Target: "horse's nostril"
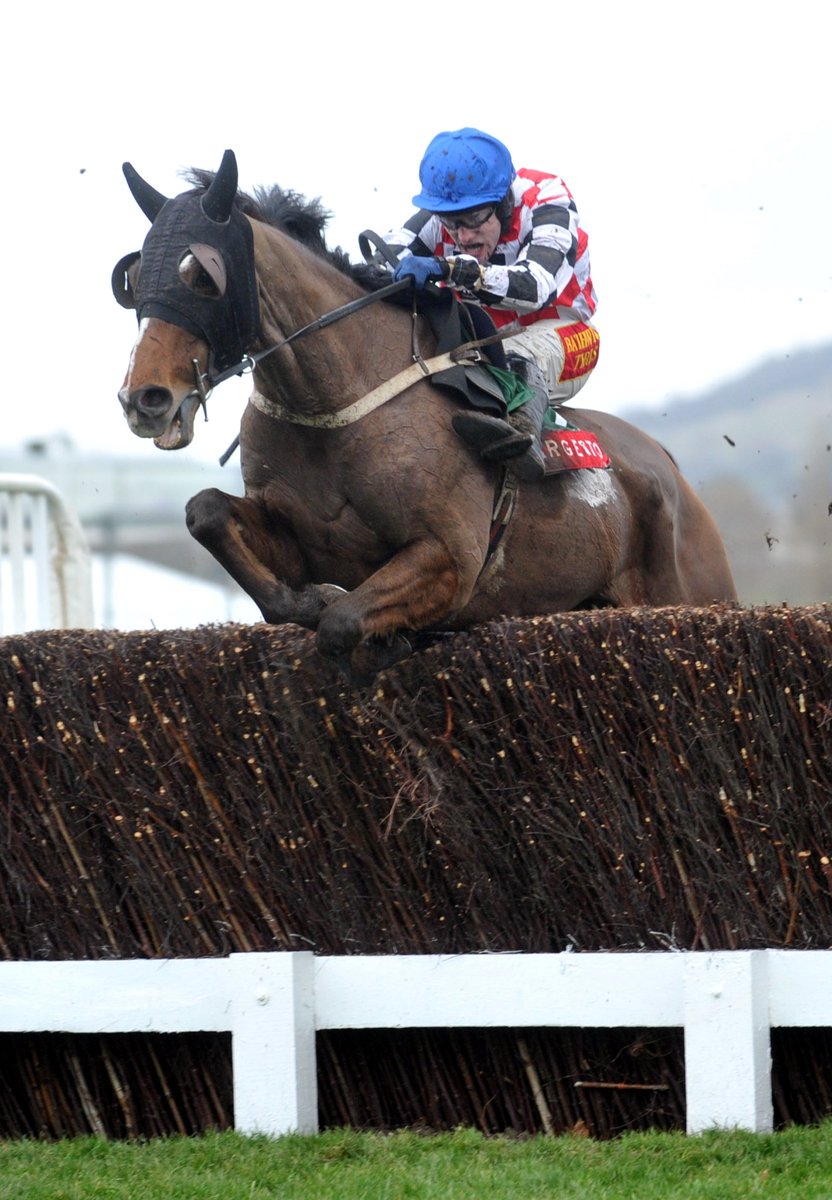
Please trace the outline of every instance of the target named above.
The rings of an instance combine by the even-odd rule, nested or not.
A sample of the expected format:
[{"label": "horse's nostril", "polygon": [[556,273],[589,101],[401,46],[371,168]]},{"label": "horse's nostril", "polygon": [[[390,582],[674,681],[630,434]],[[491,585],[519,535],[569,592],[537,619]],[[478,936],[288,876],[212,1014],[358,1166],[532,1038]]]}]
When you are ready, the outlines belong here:
[{"label": "horse's nostril", "polygon": [[133,394],[132,399],[136,409],[140,412],[149,416],[157,416],[167,411],[171,405],[173,397],[168,389],[161,387],[146,387],[138,390]]}]

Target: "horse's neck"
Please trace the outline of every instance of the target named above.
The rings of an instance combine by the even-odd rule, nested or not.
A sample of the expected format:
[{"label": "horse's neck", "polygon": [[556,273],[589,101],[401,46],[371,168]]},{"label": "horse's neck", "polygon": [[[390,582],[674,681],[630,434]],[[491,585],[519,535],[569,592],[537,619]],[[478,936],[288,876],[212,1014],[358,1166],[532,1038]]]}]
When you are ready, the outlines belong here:
[{"label": "horse's neck", "polygon": [[[280,405],[302,414],[334,411],[351,403],[410,363],[410,324],[401,310],[379,303],[331,324],[324,329],[310,331],[264,358],[257,368],[257,390]],[[364,294],[347,275],[286,235],[254,222],[256,266],[260,299],[262,349],[276,346],[325,315]]]}]

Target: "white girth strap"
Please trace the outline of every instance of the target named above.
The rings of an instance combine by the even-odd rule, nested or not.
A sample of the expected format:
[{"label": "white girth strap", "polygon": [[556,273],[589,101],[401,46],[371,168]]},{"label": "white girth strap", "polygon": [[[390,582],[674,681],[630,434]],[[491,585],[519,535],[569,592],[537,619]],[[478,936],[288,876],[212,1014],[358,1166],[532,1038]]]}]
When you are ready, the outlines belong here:
[{"label": "white girth strap", "polygon": [[250,402],[262,413],[275,419],[305,426],[323,428],[340,428],[355,422],[418,382],[439,371],[479,361],[479,353],[474,351],[462,356],[457,350],[414,363],[352,404],[336,412],[313,415],[305,415],[290,411],[254,390],[249,397]]}]

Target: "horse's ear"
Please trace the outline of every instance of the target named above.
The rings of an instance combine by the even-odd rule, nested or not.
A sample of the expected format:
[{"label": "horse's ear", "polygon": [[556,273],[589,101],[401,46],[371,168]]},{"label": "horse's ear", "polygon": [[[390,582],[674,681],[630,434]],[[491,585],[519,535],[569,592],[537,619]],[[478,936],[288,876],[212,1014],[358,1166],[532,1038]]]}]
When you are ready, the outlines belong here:
[{"label": "horse's ear", "polygon": [[154,222],[161,208],[166,202],[167,198],[143,180],[128,161],[121,166],[131,192],[139,206],[150,221]]},{"label": "horse's ear", "polygon": [[236,195],[238,183],[238,170],[235,154],[230,148],[224,152],[220,167],[202,201],[203,212],[208,218],[218,223],[225,223],[229,218]]}]

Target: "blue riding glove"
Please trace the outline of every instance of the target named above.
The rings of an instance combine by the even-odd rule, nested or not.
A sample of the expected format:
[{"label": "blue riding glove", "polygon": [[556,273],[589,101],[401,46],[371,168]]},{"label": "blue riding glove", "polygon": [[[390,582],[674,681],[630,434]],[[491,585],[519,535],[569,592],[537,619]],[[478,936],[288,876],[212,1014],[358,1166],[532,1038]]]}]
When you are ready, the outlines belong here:
[{"label": "blue riding glove", "polygon": [[399,261],[393,273],[393,280],[397,282],[405,279],[412,278],[416,290],[421,290],[431,281],[439,281],[447,278],[449,271],[444,260],[434,257],[427,257],[410,255]]}]

